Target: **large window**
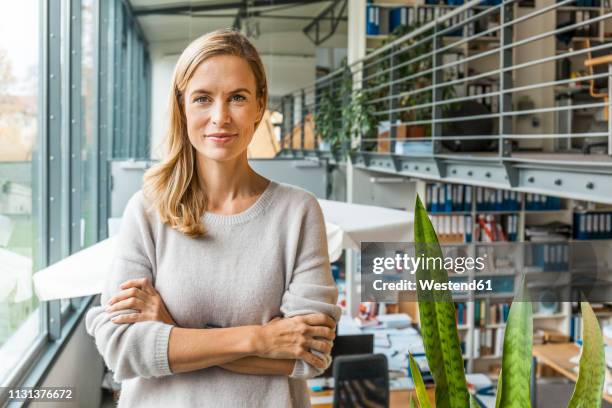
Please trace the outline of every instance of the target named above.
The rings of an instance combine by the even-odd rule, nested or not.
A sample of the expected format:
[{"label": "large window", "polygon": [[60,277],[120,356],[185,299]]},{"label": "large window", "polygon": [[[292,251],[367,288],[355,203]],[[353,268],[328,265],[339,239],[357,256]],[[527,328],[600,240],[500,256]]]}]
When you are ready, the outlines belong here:
[{"label": "large window", "polygon": [[[0,362],[0,384],[40,332],[36,310],[38,302],[33,293],[31,277],[36,260],[36,248],[40,238],[37,234],[36,220],[33,203],[36,196],[36,175],[33,169],[34,150],[39,139],[38,121],[39,79],[39,0],[25,0],[17,2],[0,2]],[[16,332],[21,332],[20,341],[14,341]]]},{"label": "large window", "polygon": [[96,219],[96,210],[97,206],[96,199],[96,165],[97,161],[95,155],[97,151],[94,138],[94,133],[96,100],[95,89],[94,40],[95,36],[94,13],[94,0],[82,0],[81,9],[81,101],[81,164],[81,226],[80,247],[85,247],[97,242]]},{"label": "large window", "polygon": [[[18,1],[0,1],[0,386],[33,385],[35,375],[45,370],[29,370],[60,349],[67,336],[69,325],[86,304],[77,299],[39,301],[34,294],[32,276],[37,271],[105,238],[110,188],[109,162],[116,154],[123,158],[147,158],[149,65],[146,43],[126,4],[121,0],[22,0]],[[5,389],[0,388],[0,407],[7,400]]]}]

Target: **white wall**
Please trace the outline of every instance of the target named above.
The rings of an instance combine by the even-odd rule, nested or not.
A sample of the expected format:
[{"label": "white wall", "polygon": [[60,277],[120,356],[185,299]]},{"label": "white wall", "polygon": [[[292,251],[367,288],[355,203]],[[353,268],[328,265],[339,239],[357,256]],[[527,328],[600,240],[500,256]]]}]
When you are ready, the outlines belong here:
[{"label": "white wall", "polygon": [[160,157],[162,150],[159,145],[162,140],[167,128],[167,106],[170,88],[170,82],[174,68],[179,55],[165,56],[161,55],[155,56],[154,54],[151,58],[152,71],[151,114],[151,155],[152,159],[157,159]]}]

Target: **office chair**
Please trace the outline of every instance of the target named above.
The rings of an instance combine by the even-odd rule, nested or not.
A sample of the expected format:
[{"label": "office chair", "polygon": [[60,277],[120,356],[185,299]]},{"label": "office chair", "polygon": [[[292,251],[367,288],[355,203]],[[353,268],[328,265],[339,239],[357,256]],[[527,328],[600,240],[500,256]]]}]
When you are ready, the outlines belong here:
[{"label": "office chair", "polygon": [[[588,70],[588,75],[594,75],[608,72],[612,63],[612,55],[610,47],[602,50],[597,50],[593,52],[589,51],[586,59],[584,63]],[[603,98],[605,102],[604,111],[604,118],[607,123],[609,120],[608,78],[606,77],[590,79],[590,95],[595,98]],[[608,153],[612,147],[609,145],[610,141],[606,142],[586,143],[583,148],[583,153],[589,154],[592,148],[601,147],[608,147]],[[602,42],[588,39],[585,42],[586,47],[589,48],[603,44]]]},{"label": "office chair", "polygon": [[389,408],[389,378],[387,357],[383,354],[361,354],[363,355],[339,356],[334,359],[333,367],[334,385],[334,391],[333,408],[339,408],[367,408]]}]

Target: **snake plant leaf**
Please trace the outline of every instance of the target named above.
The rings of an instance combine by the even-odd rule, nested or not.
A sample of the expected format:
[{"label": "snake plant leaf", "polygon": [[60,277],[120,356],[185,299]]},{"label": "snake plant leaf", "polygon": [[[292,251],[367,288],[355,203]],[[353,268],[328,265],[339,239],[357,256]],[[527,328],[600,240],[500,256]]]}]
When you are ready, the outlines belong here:
[{"label": "snake plant leaf", "polygon": [[409,360],[411,376],[412,376],[415,387],[417,398],[420,408],[431,408],[431,404],[429,400],[427,392],[419,369],[417,364],[412,355],[413,354],[409,354]]},{"label": "snake plant leaf", "polygon": [[411,394],[409,402],[409,408],[416,408],[416,406],[414,402],[414,400]]},{"label": "snake plant leaf", "polygon": [[[443,267],[437,268],[434,261],[433,268],[424,269],[422,263],[416,273],[421,329],[427,359],[436,385],[435,396],[437,408],[464,408],[469,405],[469,395],[466,384],[463,360],[458,332],[456,324],[455,309],[450,291],[432,290],[426,290],[421,288],[417,281],[426,280],[432,280],[436,282],[448,282],[448,273]],[[417,256],[437,258],[443,256],[436,234],[426,211],[418,195],[415,207],[415,221],[414,228],[415,244]]]},{"label": "snake plant leaf", "polygon": [[506,408],[526,408],[531,406],[530,397],[530,386],[532,362],[532,339],[533,335],[532,306],[525,289],[525,283],[523,278],[516,297],[512,303],[507,321],[503,347],[501,393],[500,406]]},{"label": "snake plant leaf", "polygon": [[497,392],[496,399],[495,408],[499,408],[500,407],[502,391],[502,372],[500,369],[500,373],[498,379],[497,388]]},{"label": "snake plant leaf", "polygon": [[572,397],[568,404],[568,408],[598,408],[601,406],[602,392],[605,376],[605,359],[603,337],[596,317],[591,307],[588,302],[581,302],[581,306],[583,325],[583,339],[582,354],[580,359],[578,377]]}]

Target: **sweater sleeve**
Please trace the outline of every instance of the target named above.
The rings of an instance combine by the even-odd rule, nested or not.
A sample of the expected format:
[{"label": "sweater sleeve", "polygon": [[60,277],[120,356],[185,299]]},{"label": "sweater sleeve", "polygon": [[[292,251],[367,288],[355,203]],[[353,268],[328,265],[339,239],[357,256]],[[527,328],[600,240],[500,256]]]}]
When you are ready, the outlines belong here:
[{"label": "sweater sleeve", "polygon": [[129,201],[124,212],[119,233],[115,243],[115,250],[111,264],[111,268],[106,277],[101,297],[101,306],[91,307],[86,316],[86,328],[88,333],[93,336],[97,347],[108,367],[113,371],[115,381],[120,382],[125,379],[137,377],[149,378],[173,374],[170,370],[167,356],[169,336],[172,326],[158,321],[147,321],[128,324],[114,324],[110,319],[121,314],[134,313],[133,309],[117,311],[108,314],[105,309],[107,300],[122,289],[118,287],[126,280],[147,277],[154,284],[153,260],[155,251],[151,228],[147,218],[141,192],[137,192]]},{"label": "sweater sleeve", "polygon": [[[288,287],[283,296],[281,310],[285,317],[316,313],[324,313],[338,321],[342,311],[336,304],[338,296],[338,292],[331,273],[327,245],[325,225],[322,211],[315,197],[307,194],[306,205],[300,225],[295,264]],[[292,373],[289,377],[304,379],[313,377],[322,373],[324,370],[318,369],[302,360],[297,360]],[[331,356],[315,350],[311,352],[323,359],[329,367],[331,361]]]}]

